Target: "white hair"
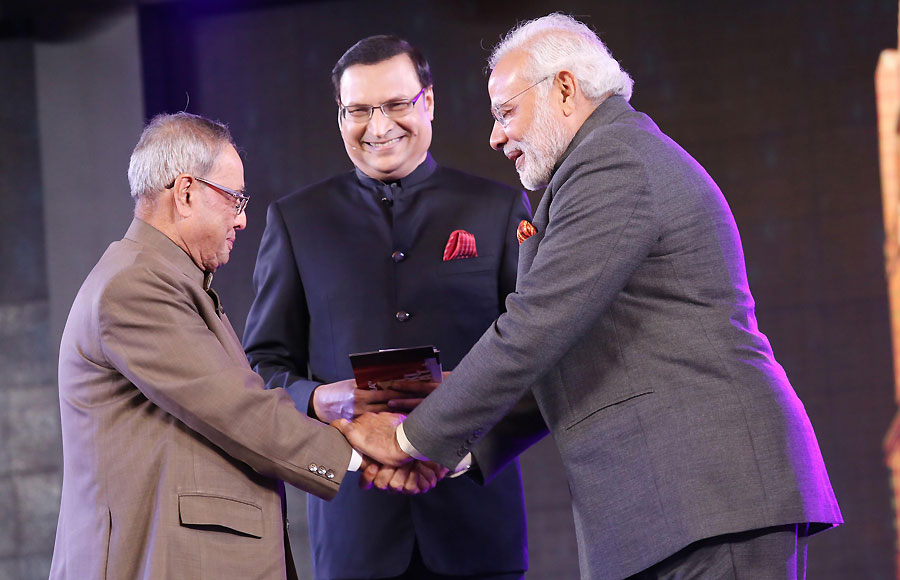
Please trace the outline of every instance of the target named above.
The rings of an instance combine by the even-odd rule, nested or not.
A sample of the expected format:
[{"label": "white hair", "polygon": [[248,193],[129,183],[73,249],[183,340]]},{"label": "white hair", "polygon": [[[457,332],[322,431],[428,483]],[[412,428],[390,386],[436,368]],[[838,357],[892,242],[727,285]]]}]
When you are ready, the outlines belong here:
[{"label": "white hair", "polygon": [[612,56],[609,50],[594,32],[584,24],[568,15],[555,13],[519,24],[505,35],[494,49],[488,61],[489,68],[493,70],[501,58],[513,51],[524,51],[529,58],[523,75],[532,82],[551,76],[562,70],[568,70],[575,76],[585,95],[590,101],[598,103],[609,94],[619,95],[629,100],[632,94],[633,81]]},{"label": "white hair", "polygon": [[169,186],[180,173],[191,173],[202,177],[211,170],[218,155],[228,145],[234,143],[226,125],[197,115],[181,112],[174,114],[163,114],[155,116],[144,130],[131,156],[128,171],[128,177],[131,195],[135,202],[152,202],[155,194]]}]

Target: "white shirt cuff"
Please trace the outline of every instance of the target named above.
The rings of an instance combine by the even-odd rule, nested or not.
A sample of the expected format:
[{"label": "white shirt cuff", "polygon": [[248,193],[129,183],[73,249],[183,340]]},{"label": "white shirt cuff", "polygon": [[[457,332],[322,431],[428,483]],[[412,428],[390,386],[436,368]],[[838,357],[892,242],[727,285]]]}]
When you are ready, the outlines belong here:
[{"label": "white shirt cuff", "polygon": [[351,448],[351,456],[349,465],[346,471],[357,471],[361,465],[363,458],[361,454],[355,449]]},{"label": "white shirt cuff", "polygon": [[454,478],[464,474],[469,471],[472,465],[473,459],[470,451],[457,465],[455,468],[447,477]]},{"label": "white shirt cuff", "polygon": [[[428,462],[428,458],[420,453],[412,444],[405,435],[402,422],[397,428],[395,432],[398,444],[405,453],[416,459]],[[460,461],[452,472],[449,477],[455,477],[463,474],[470,469],[473,461],[471,453],[467,453],[465,457]]]},{"label": "white shirt cuff", "polygon": [[419,460],[428,461],[428,458],[421,454],[409,441],[405,435],[402,422],[400,423],[395,432],[398,444],[403,452],[412,457]]}]

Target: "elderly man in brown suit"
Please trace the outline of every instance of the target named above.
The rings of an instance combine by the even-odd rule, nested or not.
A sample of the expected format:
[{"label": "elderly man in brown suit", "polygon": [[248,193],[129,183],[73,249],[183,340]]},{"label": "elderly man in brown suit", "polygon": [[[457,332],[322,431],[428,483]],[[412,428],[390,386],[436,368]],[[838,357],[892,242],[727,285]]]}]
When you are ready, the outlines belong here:
[{"label": "elderly man in brown suit", "polygon": [[[237,232],[246,226],[243,166],[226,126],[191,114],[159,115],[148,125],[132,155],[128,174],[136,215],[123,240],[112,244],[86,279],[73,304],[60,346],[59,381],[65,471],[51,579],[224,578],[296,578],[285,533],[282,479],[324,499],[335,495],[347,469],[357,469],[363,461],[337,430],[298,413],[290,397],[283,390],[265,390],[262,379],[250,370],[241,345],[210,286],[213,272],[227,261]],[[410,488],[433,485],[436,474],[421,466],[421,472],[408,474]]]}]

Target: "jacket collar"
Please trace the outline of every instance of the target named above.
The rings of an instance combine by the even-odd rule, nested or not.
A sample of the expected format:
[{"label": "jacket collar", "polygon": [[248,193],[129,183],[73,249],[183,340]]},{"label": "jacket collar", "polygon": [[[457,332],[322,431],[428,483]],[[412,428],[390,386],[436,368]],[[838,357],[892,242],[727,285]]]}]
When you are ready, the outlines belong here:
[{"label": "jacket collar", "polygon": [[559,158],[554,166],[552,174],[555,174],[558,169],[575,148],[582,142],[597,128],[606,125],[610,124],[623,114],[634,111],[633,107],[622,97],[618,95],[612,95],[604,100],[592,113],[585,121],[576,133],[563,154]]},{"label": "jacket collar", "polygon": [[[393,183],[397,183],[401,189],[406,189],[422,182],[431,176],[437,167],[437,165],[429,151],[424,161],[409,174]],[[363,185],[371,187],[385,186],[386,183],[373,178],[356,168],[355,171],[357,178]]]},{"label": "jacket collar", "polygon": [[[161,254],[165,260],[180,270],[190,279],[199,285],[203,285],[206,273],[199,268],[187,253],[165,234],[138,218],[134,218],[127,231],[124,238],[152,248]],[[211,281],[211,274],[208,275]]]}]

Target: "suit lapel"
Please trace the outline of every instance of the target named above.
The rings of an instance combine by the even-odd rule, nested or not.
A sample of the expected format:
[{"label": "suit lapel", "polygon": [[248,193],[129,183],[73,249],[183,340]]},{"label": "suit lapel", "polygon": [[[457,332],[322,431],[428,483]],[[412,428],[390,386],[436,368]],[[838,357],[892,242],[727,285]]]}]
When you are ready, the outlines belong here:
[{"label": "suit lapel", "polygon": [[[579,129],[555,165],[553,171],[554,176],[561,165],[576,147],[597,127],[611,123],[621,115],[635,111],[623,97],[613,95],[609,97],[601,103]],[[551,204],[556,190],[562,184],[555,183],[551,176],[551,181],[544,193],[534,214],[533,224],[537,232],[520,245],[517,276],[520,280],[523,275],[529,272],[535,258],[540,242],[543,238],[549,221],[549,208]]]},{"label": "suit lapel", "polygon": [[545,191],[535,211],[532,223],[536,231],[533,235],[520,244],[517,274],[517,279],[521,279],[530,269],[535,257],[540,241],[543,237],[549,218],[549,207],[553,193],[549,186]]},{"label": "suit lapel", "polygon": [[208,281],[205,275],[185,252],[164,234],[139,219],[135,218],[126,233],[125,238],[153,248],[165,257],[166,262],[183,273],[190,281],[192,285],[196,285],[197,294],[192,297],[197,303],[201,315],[209,328],[216,336],[231,358],[250,368],[239,339],[224,312],[220,316],[216,310],[216,299],[206,292],[211,283],[211,274]]},{"label": "suit lapel", "polygon": [[234,360],[241,362],[249,368],[249,364],[239,339],[236,334],[226,314],[222,313],[220,321],[225,330],[224,336],[223,345]]}]

